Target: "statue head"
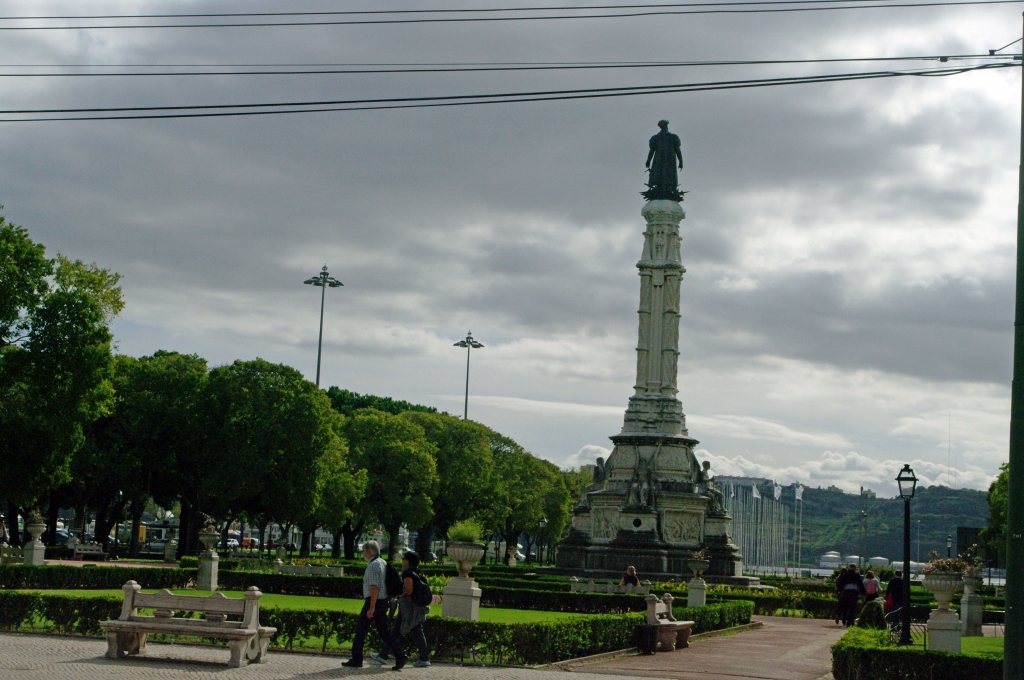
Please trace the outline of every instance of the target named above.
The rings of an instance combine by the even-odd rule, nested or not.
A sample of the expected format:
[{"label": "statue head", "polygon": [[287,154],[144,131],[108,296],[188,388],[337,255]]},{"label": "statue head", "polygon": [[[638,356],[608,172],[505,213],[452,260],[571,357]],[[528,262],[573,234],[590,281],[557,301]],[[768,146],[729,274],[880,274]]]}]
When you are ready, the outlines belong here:
[{"label": "statue head", "polygon": [[663,119],[658,122],[659,129],[660,127],[663,131],[667,131],[668,125],[669,125],[669,121]]},{"label": "statue head", "polygon": [[603,467],[605,462],[603,457],[597,457],[596,462],[597,466],[599,467]]},{"label": "statue head", "polygon": [[702,464],[703,469],[707,472],[710,468],[710,462],[705,460]]}]

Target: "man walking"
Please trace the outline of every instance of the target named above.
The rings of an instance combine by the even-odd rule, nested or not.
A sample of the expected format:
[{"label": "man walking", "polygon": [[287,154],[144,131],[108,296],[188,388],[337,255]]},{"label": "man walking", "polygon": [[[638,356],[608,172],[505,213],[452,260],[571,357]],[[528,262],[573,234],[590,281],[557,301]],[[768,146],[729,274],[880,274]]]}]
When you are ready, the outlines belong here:
[{"label": "man walking", "polygon": [[357,622],[353,641],[351,658],[341,665],[348,667],[362,667],[365,640],[371,626],[375,626],[379,636],[386,646],[395,651],[396,663],[391,670],[402,670],[408,658],[401,650],[401,645],[397,642],[389,629],[387,617],[389,595],[386,586],[386,563],[380,556],[380,547],[376,541],[370,540],[363,543],[363,555],[367,562],[363,580],[363,589],[364,603]]}]

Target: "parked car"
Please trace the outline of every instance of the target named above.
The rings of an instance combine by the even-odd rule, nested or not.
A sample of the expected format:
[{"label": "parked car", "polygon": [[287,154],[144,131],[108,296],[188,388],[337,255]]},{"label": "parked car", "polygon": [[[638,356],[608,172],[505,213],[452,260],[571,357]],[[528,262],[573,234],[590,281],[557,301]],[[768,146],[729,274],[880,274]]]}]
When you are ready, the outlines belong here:
[{"label": "parked car", "polygon": [[239,541],[233,538],[229,538],[227,541],[227,548],[230,550],[235,550],[239,549]]}]

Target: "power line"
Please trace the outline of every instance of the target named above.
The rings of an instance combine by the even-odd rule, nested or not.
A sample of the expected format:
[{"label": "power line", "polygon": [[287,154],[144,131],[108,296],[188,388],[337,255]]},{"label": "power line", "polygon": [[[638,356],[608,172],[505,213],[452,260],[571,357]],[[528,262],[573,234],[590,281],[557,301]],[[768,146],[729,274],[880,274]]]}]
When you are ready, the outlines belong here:
[{"label": "power line", "polygon": [[[454,23],[593,19],[626,18],[712,14],[778,13],[869,9],[956,6],[1010,4],[1018,4],[1024,0],[956,0],[944,2],[913,2],[878,4],[849,4],[841,6],[834,5],[735,9],[665,10],[634,11],[617,13],[522,16],[495,16],[340,20],[334,21],[280,21],[213,23],[104,24],[60,26],[0,26],[0,31],[28,31],[175,28],[226,28],[289,27],[368,25]],[[865,0],[837,0],[841,2],[862,2]],[[721,3],[727,5],[746,3]]]},{"label": "power line", "polygon": [[[261,17],[324,16],[397,15],[416,14],[473,14],[552,11],[566,11],[640,9],[662,9],[692,7],[789,5],[831,4],[855,1],[851,0],[752,0],[732,2],[713,2],[595,5],[528,6],[522,7],[413,9],[265,12],[180,13],[151,14],[128,14],[13,16],[0,16],[0,20],[72,20],[176,18],[216,18]],[[855,0],[865,2],[883,2],[886,0]]]},{"label": "power line", "polygon": [[[923,77],[940,77],[980,70],[1017,67],[1016,63],[1003,62],[961,67],[944,67],[911,71],[880,71],[798,77],[707,82],[644,86],[464,95],[299,102],[178,106],[0,110],[0,115],[47,115],[34,118],[0,118],[0,122],[190,118],[289,114],[298,113],[440,107],[600,98],[749,88],[798,84],[824,83],[912,76]],[[56,117],[56,114],[129,114],[125,115],[77,115]]]},{"label": "power line", "polygon": [[[983,59],[991,60],[994,55],[970,54],[945,56],[933,55],[894,57],[839,58],[781,60],[727,60],[709,61],[570,63],[531,64],[527,63],[500,65],[454,65],[404,64],[389,68],[356,68],[332,69],[330,64],[290,65],[227,65],[239,68],[253,68],[259,66],[276,70],[153,71],[137,72],[69,72],[57,73],[17,72],[13,73],[0,71],[0,77],[107,77],[249,75],[326,75],[491,72],[652,68],[816,64],[825,63],[889,62],[902,61],[939,61]],[[0,68],[93,68],[101,65],[0,65]],[[109,65],[110,68],[170,68],[182,65]],[[197,69],[222,67],[224,65],[187,65]],[[312,69],[284,70],[295,66],[317,66]],[[996,55],[997,58],[1012,59],[1012,55]],[[353,66],[375,66],[369,64]]]}]

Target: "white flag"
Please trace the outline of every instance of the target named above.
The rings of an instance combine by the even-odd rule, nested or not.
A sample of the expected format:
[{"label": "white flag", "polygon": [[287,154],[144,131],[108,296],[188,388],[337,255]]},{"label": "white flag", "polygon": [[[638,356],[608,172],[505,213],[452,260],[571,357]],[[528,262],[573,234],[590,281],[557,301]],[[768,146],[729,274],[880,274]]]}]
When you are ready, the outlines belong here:
[{"label": "white flag", "polygon": [[761,496],[756,485],[755,484],[752,488],[753,498],[758,499],[762,498],[761,497]]},{"label": "white flag", "polygon": [[779,500],[781,498],[782,488],[780,485],[775,484],[774,489],[774,498],[775,500]]},{"label": "white flag", "polygon": [[730,498],[735,498],[735,487],[732,485],[730,485]]},{"label": "white flag", "polygon": [[795,489],[795,494],[796,500],[801,500],[802,502],[802,497],[804,489],[804,487],[803,486],[798,484]]}]

